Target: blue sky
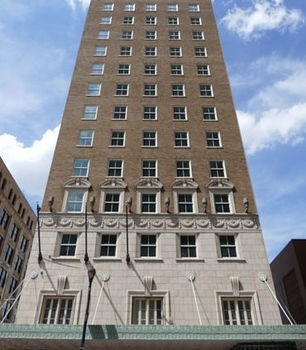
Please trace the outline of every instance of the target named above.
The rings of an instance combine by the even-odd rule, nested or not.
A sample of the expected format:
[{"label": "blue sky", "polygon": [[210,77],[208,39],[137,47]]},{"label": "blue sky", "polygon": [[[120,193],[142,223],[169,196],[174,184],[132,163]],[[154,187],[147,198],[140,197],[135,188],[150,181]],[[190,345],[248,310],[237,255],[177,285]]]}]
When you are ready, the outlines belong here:
[{"label": "blue sky", "polygon": [[[228,70],[247,157],[264,236],[270,261],[291,238],[306,238],[306,163],[305,159],[306,149],[306,5],[305,0],[214,0],[213,4]],[[82,32],[89,0],[0,0],[0,154],[4,160],[31,203],[41,202],[51,160]]]}]

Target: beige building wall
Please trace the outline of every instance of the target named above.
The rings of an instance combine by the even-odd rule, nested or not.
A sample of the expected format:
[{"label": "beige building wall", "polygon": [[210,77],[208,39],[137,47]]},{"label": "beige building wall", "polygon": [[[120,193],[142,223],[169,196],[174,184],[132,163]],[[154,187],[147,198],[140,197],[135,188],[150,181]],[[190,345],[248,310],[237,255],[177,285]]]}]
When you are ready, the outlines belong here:
[{"label": "beige building wall", "polygon": [[[231,93],[210,0],[198,2],[182,1],[170,3],[166,1],[121,3],[96,0],[90,6],[46,190],[40,221],[43,261],[39,266],[37,260],[37,243],[33,248],[29,273],[33,273],[33,281],[24,293],[18,323],[50,323],[51,310],[58,314],[60,303],[69,317],[68,323],[82,323],[87,299],[87,271],[83,261],[86,224],[88,222],[88,255],[97,272],[93,283],[90,322],[101,324],[120,323],[203,324],[276,324],[280,322],[278,310],[266,286],[258,278],[258,272],[271,278]],[[126,233],[127,226],[130,263],[126,263],[127,244]],[[156,115],[153,120],[143,113],[145,108]],[[93,111],[95,106],[96,112],[84,116],[84,109]],[[66,322],[56,316],[54,322]],[[89,216],[85,221],[86,202]],[[180,112],[179,120],[173,110]],[[131,56],[122,55],[130,50]]]}]

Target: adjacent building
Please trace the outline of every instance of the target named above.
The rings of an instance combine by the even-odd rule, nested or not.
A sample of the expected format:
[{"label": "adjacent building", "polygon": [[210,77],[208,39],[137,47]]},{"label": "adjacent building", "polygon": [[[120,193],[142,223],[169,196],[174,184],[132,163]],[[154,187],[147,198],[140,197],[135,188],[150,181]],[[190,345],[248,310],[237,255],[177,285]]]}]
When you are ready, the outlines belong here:
[{"label": "adjacent building", "polygon": [[[274,259],[271,264],[271,269],[276,291],[276,295],[286,310],[291,322],[301,324],[306,324],[306,239],[292,239]],[[289,320],[282,313],[282,320],[284,324],[288,324]]]},{"label": "adjacent building", "polygon": [[4,322],[14,322],[17,304],[16,298],[21,290],[34,234],[36,222],[36,217],[34,213],[19,187],[0,156],[0,319]]},{"label": "adjacent building", "polygon": [[82,324],[86,308],[88,284],[87,269],[83,259],[88,257],[96,272],[92,287],[89,324],[182,326],[187,325],[276,325],[281,323],[278,308],[267,287],[258,276],[264,275],[272,286],[272,281],[229,84],[212,7],[211,0],[143,1],[117,1],[93,0],[90,5],[43,202],[39,223],[42,259],[38,260],[39,253],[38,234],[35,239],[26,278],[31,280],[22,294],[17,322],[28,324]]}]

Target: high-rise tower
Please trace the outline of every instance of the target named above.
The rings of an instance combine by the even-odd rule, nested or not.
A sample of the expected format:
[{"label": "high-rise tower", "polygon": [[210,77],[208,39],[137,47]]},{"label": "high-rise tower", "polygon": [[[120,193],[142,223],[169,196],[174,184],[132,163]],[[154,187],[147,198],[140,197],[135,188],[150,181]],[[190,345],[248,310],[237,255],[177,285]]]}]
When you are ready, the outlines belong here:
[{"label": "high-rise tower", "polygon": [[[173,324],[177,325],[200,324],[206,325],[237,324],[276,324],[280,322],[278,310],[266,286],[257,276],[262,273],[271,278],[229,84],[210,0],[144,1],[137,0],[129,2],[93,0],[90,6],[46,190],[40,217],[41,244],[43,260],[38,268],[38,245],[36,236],[28,270],[29,277],[33,270],[40,271],[24,292],[18,316],[18,323],[82,323],[87,299],[87,271],[84,264],[86,230],[88,239],[88,256],[97,273],[92,286],[90,324]],[[129,252],[130,262],[125,261]]]}]

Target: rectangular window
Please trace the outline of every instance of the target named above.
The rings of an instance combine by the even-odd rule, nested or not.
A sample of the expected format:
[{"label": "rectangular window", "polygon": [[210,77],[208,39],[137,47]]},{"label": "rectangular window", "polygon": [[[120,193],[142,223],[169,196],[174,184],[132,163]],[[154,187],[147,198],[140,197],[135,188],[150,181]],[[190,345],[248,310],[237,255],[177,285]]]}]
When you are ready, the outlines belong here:
[{"label": "rectangular window", "polygon": [[83,177],[87,177],[88,176],[89,166],[89,159],[75,159],[74,164],[73,172],[73,176]]},{"label": "rectangular window", "polygon": [[180,40],[180,31],[169,31],[168,35],[168,39],[171,40]]},{"label": "rectangular window", "polygon": [[120,196],[120,194],[118,193],[106,193],[105,196],[104,211],[107,212],[119,212]]},{"label": "rectangular window", "polygon": [[192,194],[178,194],[178,209],[179,213],[192,213],[194,212],[193,207],[193,201]]},{"label": "rectangular window", "polygon": [[202,47],[195,47],[195,56],[200,57],[207,57],[207,52],[206,48]]},{"label": "rectangular window", "polygon": [[23,235],[20,241],[20,246],[19,246],[21,251],[24,252],[26,252],[27,246],[28,246],[28,242],[27,238]]},{"label": "rectangular window", "polygon": [[155,47],[145,47],[145,56],[157,56],[157,48]]},{"label": "rectangular window", "polygon": [[121,35],[121,39],[125,40],[129,40],[133,39],[133,31],[122,31]]},{"label": "rectangular window", "polygon": [[91,66],[91,75],[103,75],[104,71],[104,64],[100,64],[96,63]]},{"label": "rectangular window", "polygon": [[114,93],[118,96],[128,96],[128,91],[129,85],[127,84],[117,84],[116,87],[116,93]]},{"label": "rectangular window", "polygon": [[170,47],[170,56],[175,57],[181,57],[182,55],[182,51],[181,47]]},{"label": "rectangular window", "polygon": [[208,121],[212,121],[217,120],[217,116],[216,109],[215,107],[202,107],[202,110],[203,120]]},{"label": "rectangular window", "polygon": [[195,40],[204,40],[204,33],[201,31],[193,31],[192,34],[192,39]]},{"label": "rectangular window", "polygon": [[76,251],[77,241],[78,235],[76,234],[63,234],[62,237],[60,246],[60,250],[59,255],[62,256],[74,256]]},{"label": "rectangular window", "polygon": [[117,234],[102,234],[101,236],[100,255],[100,256],[105,257],[114,257],[116,256],[117,238]]},{"label": "rectangular window", "polygon": [[157,145],[157,132],[155,131],[144,131],[143,134],[143,146],[148,147],[156,147]]},{"label": "rectangular window", "polygon": [[172,90],[172,96],[181,97],[185,96],[185,89],[184,84],[174,84],[171,86]]},{"label": "rectangular window", "polygon": [[177,17],[168,17],[168,25],[178,25],[179,23],[179,18]]},{"label": "rectangular window", "polygon": [[87,89],[87,96],[100,96],[101,86],[103,84],[88,84]]},{"label": "rectangular window", "polygon": [[114,109],[113,115],[113,119],[116,119],[123,120],[127,119],[127,106],[115,106]]},{"label": "rectangular window", "polygon": [[126,16],[123,18],[123,24],[131,25],[134,24],[134,17]]},{"label": "rectangular window", "polygon": [[184,106],[174,106],[173,109],[173,119],[176,120],[186,120],[187,118],[187,114],[186,107]]},{"label": "rectangular window", "polygon": [[162,324],[162,312],[163,314],[162,305],[162,298],[140,298],[136,297],[132,299],[132,324],[141,324],[145,325],[154,324],[152,325]]},{"label": "rectangular window", "polygon": [[135,4],[133,3],[126,3],[128,4],[124,4],[124,11],[131,12],[131,11],[135,11]]},{"label": "rectangular window", "polygon": [[14,222],[11,227],[10,239],[11,238],[15,243],[17,239],[20,232],[20,229]]},{"label": "rectangular window", "polygon": [[197,4],[189,4],[188,8],[189,12],[199,12],[200,10],[199,5]]},{"label": "rectangular window", "polygon": [[144,74],[147,75],[156,75],[157,73],[157,65],[155,64],[145,64],[144,69]]},{"label": "rectangular window", "polygon": [[143,257],[156,257],[156,244],[157,242],[156,235],[147,235],[143,234],[145,235],[141,235],[140,244],[140,256]]},{"label": "rectangular window", "polygon": [[107,54],[107,47],[105,46],[96,46],[95,49],[95,56],[106,56]]},{"label": "rectangular window", "polygon": [[201,25],[202,23],[202,21],[200,17],[191,17],[190,20],[191,25]]},{"label": "rectangular window", "polygon": [[210,85],[204,84],[200,84],[200,96],[203,97],[212,97],[213,95],[212,86]]},{"label": "rectangular window", "polygon": [[103,16],[105,17],[101,17],[100,24],[111,24],[112,20],[112,17],[108,16]]},{"label": "rectangular window", "polygon": [[155,106],[144,106],[143,119],[148,120],[156,120],[157,118],[157,107]]},{"label": "rectangular window", "polygon": [[102,30],[98,32],[97,39],[106,40],[104,39],[109,39],[109,31],[107,30]]},{"label": "rectangular window", "polygon": [[9,245],[7,245],[5,250],[4,261],[9,265],[11,264],[13,256],[14,251],[12,247]]},{"label": "rectangular window", "polygon": [[148,16],[150,17],[146,17],[145,22],[145,24],[150,25],[156,25],[157,21],[156,17]]},{"label": "rectangular window", "polygon": [[149,3],[145,5],[145,10],[148,12],[153,12],[157,11],[157,5],[153,3]]},{"label": "rectangular window", "polygon": [[157,175],[157,171],[156,162],[157,164],[156,160],[143,160],[142,165],[142,176],[145,177],[156,177]]},{"label": "rectangular window", "polygon": [[92,146],[93,142],[94,132],[93,130],[81,130],[79,135],[78,146]]},{"label": "rectangular window", "polygon": [[132,47],[126,46],[122,47],[120,47],[120,56],[131,56],[132,54]]},{"label": "rectangular window", "polygon": [[82,210],[83,204],[84,192],[82,191],[69,191],[67,199],[66,210],[68,212],[81,212]]},{"label": "rectangular window", "polygon": [[168,10],[168,12],[178,12],[178,4],[168,4],[167,8]]},{"label": "rectangular window", "polygon": [[45,297],[43,301],[42,310],[40,321],[40,323],[47,324],[68,324],[72,323],[73,298],[74,297]]},{"label": "rectangular window", "polygon": [[118,69],[118,75],[129,75],[130,73],[130,64],[119,64]]},{"label": "rectangular window", "polygon": [[178,131],[180,132],[175,132],[175,147],[189,147],[189,137],[188,132],[184,131]]},{"label": "rectangular window", "polygon": [[171,64],[171,74],[174,75],[183,75],[183,65],[181,64]]},{"label": "rectangular window", "polygon": [[221,147],[220,133],[219,132],[207,131],[206,133],[206,137],[207,147],[213,148],[217,148]]},{"label": "rectangular window", "polygon": [[144,213],[156,213],[156,194],[142,194],[141,197],[141,212]]},{"label": "rectangular window", "polygon": [[156,40],[157,38],[157,32],[155,31],[146,31],[145,34],[145,39],[148,40]]},{"label": "rectangular window", "polygon": [[157,88],[156,84],[145,84],[144,87],[144,96],[156,96],[157,94]]},{"label": "rectangular window", "polygon": [[97,105],[86,105],[84,108],[84,110],[82,118],[84,119],[88,119],[92,120],[96,119],[97,115],[98,107]]},{"label": "rectangular window", "polygon": [[176,161],[176,176],[179,177],[191,177],[191,168],[190,161]]},{"label": "rectangular window", "polygon": [[9,288],[8,290],[9,294],[13,293],[15,290],[17,286],[17,281],[16,279],[12,277],[10,281]]},{"label": "rectangular window", "polygon": [[199,64],[201,65],[197,65],[197,74],[199,75],[203,75],[207,76],[211,74],[210,73],[209,66],[205,64],[206,65]]},{"label": "rectangular window", "polygon": [[4,287],[7,276],[7,271],[1,267],[0,268],[0,288],[3,288]]},{"label": "rectangular window", "polygon": [[215,209],[216,213],[229,213],[231,212],[230,207],[229,195],[227,194],[214,194],[214,201]]},{"label": "rectangular window", "polygon": [[220,252],[220,256],[223,258],[236,258],[237,256],[236,245],[235,236],[233,235],[220,235],[219,238]]},{"label": "rectangular window", "polygon": [[221,159],[221,161],[211,161],[209,162],[210,166],[210,171],[211,177],[226,177],[225,174],[225,170],[224,163]]},{"label": "rectangular window", "polygon": [[102,7],[103,11],[113,11],[114,7],[114,4],[112,3],[104,3]]},{"label": "rectangular window", "polygon": [[125,132],[123,131],[112,131],[111,136],[111,146],[118,147],[123,147],[125,144]]},{"label": "rectangular window", "polygon": [[253,325],[251,306],[251,299],[242,299],[238,298],[232,299],[228,299],[222,298],[222,305],[223,321],[225,325]]},{"label": "rectangular window", "polygon": [[195,258],[197,257],[196,240],[196,236],[194,235],[181,235],[180,238],[180,257],[183,258]]},{"label": "rectangular window", "polygon": [[115,177],[122,177],[123,169],[123,161],[121,160],[109,160],[108,169],[108,176]]}]

